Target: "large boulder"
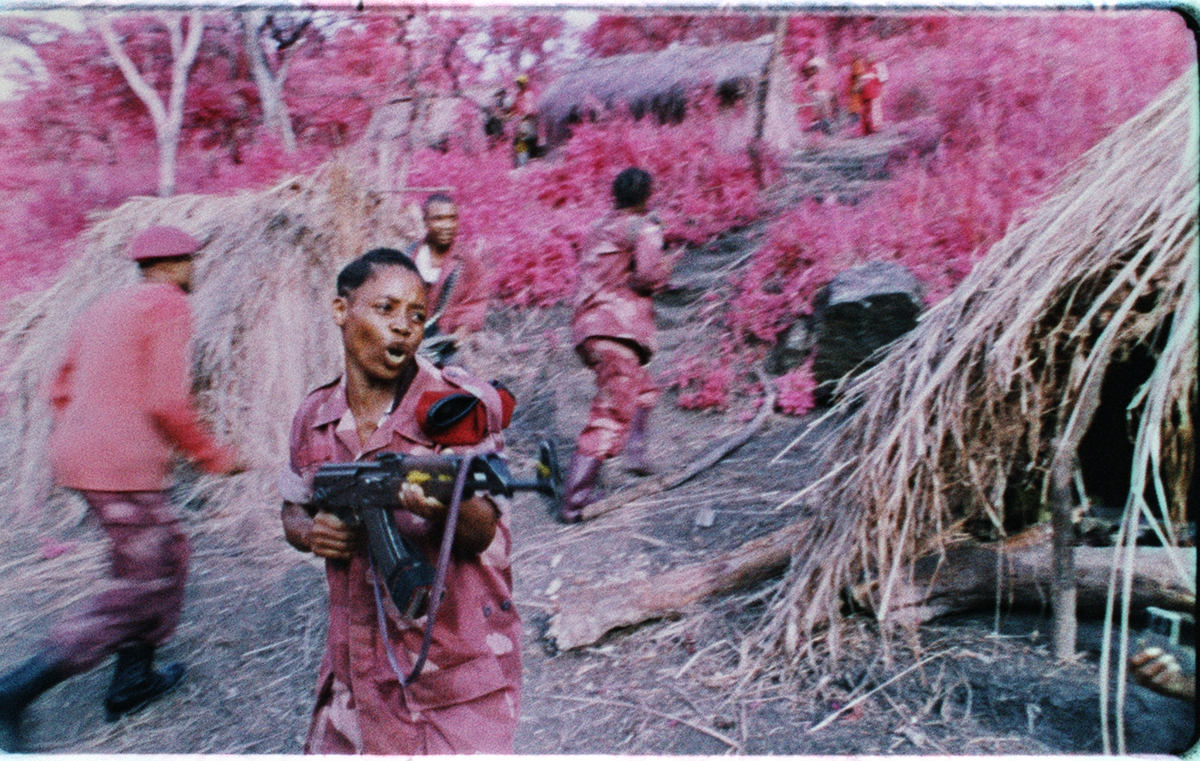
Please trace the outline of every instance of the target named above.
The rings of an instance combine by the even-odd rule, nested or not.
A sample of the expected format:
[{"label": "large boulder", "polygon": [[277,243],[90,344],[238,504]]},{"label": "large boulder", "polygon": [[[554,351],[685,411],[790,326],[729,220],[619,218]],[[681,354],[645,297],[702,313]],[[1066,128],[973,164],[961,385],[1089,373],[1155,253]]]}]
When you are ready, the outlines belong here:
[{"label": "large boulder", "polygon": [[814,351],[813,372],[818,384],[817,398],[828,403],[838,382],[848,375],[860,372],[878,361],[877,351],[915,327],[922,308],[923,290],[918,280],[903,266],[890,262],[872,262],[837,274],[818,294],[814,302],[814,310],[807,327],[808,335],[804,342]]}]

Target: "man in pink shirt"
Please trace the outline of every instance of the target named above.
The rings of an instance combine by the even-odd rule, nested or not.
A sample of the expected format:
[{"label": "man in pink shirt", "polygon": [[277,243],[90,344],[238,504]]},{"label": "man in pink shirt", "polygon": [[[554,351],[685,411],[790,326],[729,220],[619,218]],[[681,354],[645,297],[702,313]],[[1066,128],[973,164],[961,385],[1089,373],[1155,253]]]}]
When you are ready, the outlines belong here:
[{"label": "man in pink shirt", "polygon": [[[462,503],[442,599],[424,669],[413,682],[405,684],[421,648],[428,616],[408,620],[377,587],[363,536],[330,513],[310,508],[312,477],[323,463],[372,459],[380,453],[429,454],[447,452],[421,424],[417,411],[423,396],[461,390],[481,399],[489,420],[479,443],[454,449],[457,454],[501,450],[502,404],[498,392],[456,368],[440,369],[416,355],[428,316],[426,287],[413,261],[397,250],[375,248],[340,272],[332,314],[343,335],[345,376],[310,393],[295,416],[291,436],[291,466],[280,479],[284,535],[295,548],[325,558],[329,592],[329,621],[326,648],[318,679],[316,703],[305,744],[305,753],[417,755],[512,752],[521,694],[521,622],[513,602],[508,519],[494,500],[480,493]],[[399,531],[434,563],[447,518],[447,505],[427,499],[417,485],[401,493],[403,508],[393,512]]]},{"label": "man in pink shirt", "polygon": [[564,522],[580,521],[583,509],[592,499],[602,463],[620,453],[628,443],[627,459],[631,471],[645,475],[652,469],[647,459],[647,430],[649,418],[659,391],[645,367],[656,348],[652,293],[666,286],[674,260],[663,255],[663,232],[647,208],[652,189],[652,176],[638,168],[622,170],[613,183],[614,210],[595,226],[581,256],[579,286],[572,326],[573,344],[584,363],[596,373],[597,393],[592,404],[589,420],[577,439],[576,450],[569,465],[559,517]]},{"label": "man in pink shirt", "polygon": [[55,423],[49,442],[49,457],[57,484],[76,490],[85,498],[111,541],[111,584],[74,614],[51,629],[38,654],[0,679],[0,742],[5,750],[19,750],[21,713],[38,695],[68,677],[89,670],[110,654],[117,653],[115,673],[105,701],[109,721],[152,702],[179,682],[185,670],[181,663],[157,670],[153,666],[154,649],[174,633],[182,605],[189,555],[189,543],[167,498],[174,452],[182,451],[210,473],[236,472],[232,454],[216,444],[197,416],[191,404],[191,313],[186,299],[192,276],[192,257],[201,245],[181,229],[160,226],[148,229],[130,243],[127,254],[140,267],[144,282],[102,297],[77,320],[64,357],[48,388]]},{"label": "man in pink shirt", "polygon": [[427,232],[424,240],[410,246],[406,253],[412,259],[427,287],[431,334],[435,327],[437,333],[450,339],[451,344],[442,356],[448,358],[471,333],[481,330],[486,319],[489,298],[483,263],[477,251],[456,245],[459,229],[459,212],[456,202],[448,195],[437,193],[428,197],[422,205],[423,221]]}]

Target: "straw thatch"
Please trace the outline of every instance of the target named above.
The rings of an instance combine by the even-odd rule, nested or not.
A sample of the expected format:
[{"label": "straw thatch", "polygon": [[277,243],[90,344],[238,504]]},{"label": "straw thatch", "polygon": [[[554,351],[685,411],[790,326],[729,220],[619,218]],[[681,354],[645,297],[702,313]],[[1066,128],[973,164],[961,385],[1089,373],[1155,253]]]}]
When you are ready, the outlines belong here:
[{"label": "straw thatch", "polygon": [[[0,419],[0,482],[6,495],[0,521],[21,515],[45,501],[51,486],[45,451],[50,424],[48,408],[41,391],[60,359],[74,319],[98,297],[138,280],[137,268],[123,256],[125,243],[151,224],[178,225],[206,243],[197,260],[193,294],[195,371],[198,406],[221,440],[233,445],[256,470],[240,478],[235,490],[240,501],[269,498],[272,469],[286,460],[291,415],[308,390],[337,376],[341,362],[341,341],[329,315],[337,270],[372,245],[402,245],[418,236],[420,221],[396,212],[393,201],[362,191],[352,179],[352,167],[334,163],[308,177],[291,179],[269,190],[223,197],[186,195],[169,198],[136,198],[100,218],[77,240],[78,254],[52,285],[15,309],[0,328],[0,397],[8,401]],[[225,479],[200,480],[202,494],[231,487]],[[50,510],[56,520],[79,519],[81,506],[64,509]]]},{"label": "straw thatch", "polygon": [[[834,414],[850,416],[831,445],[825,484],[806,496],[818,519],[802,540],[765,621],[759,644],[768,663],[777,654],[814,656],[814,629],[838,620],[841,592],[849,585],[873,585],[869,603],[880,620],[905,603],[913,558],[947,546],[961,520],[986,519],[1003,535],[1007,496],[1030,494],[1040,507],[1046,505],[1058,441],[1079,441],[1074,429],[1085,424],[1080,398],[1094,398],[1107,367],[1140,345],[1155,352],[1157,366],[1130,406],[1138,427],[1127,515],[1134,521],[1152,517],[1144,496],[1149,491],[1174,521],[1182,518],[1193,455],[1192,413],[1197,391],[1197,134],[1194,116],[1196,73],[1194,69],[1072,166],[1057,191],[995,245],[953,294],[924,315],[916,330],[892,346],[883,362],[848,385]],[[839,627],[833,625],[821,639],[836,657]],[[1177,566],[1182,581],[1195,591],[1194,571]],[[1156,529],[1173,542],[1169,523]]]},{"label": "straw thatch", "polygon": [[[565,125],[584,116],[597,105],[612,109],[624,106],[636,115],[653,114],[662,122],[675,122],[685,117],[687,95],[703,87],[713,87],[719,93],[737,94],[747,104],[752,104],[759,82],[772,51],[772,37],[767,36],[754,41],[702,47],[682,45],[655,52],[618,55],[586,61],[569,70],[549,85],[538,100],[539,119],[546,126],[552,143],[566,137]],[[792,95],[793,76],[785,60],[779,56],[769,72],[764,139],[770,146],[783,150],[795,148],[802,142]],[[755,109],[748,107],[742,110],[737,138],[744,142],[751,137]]]}]

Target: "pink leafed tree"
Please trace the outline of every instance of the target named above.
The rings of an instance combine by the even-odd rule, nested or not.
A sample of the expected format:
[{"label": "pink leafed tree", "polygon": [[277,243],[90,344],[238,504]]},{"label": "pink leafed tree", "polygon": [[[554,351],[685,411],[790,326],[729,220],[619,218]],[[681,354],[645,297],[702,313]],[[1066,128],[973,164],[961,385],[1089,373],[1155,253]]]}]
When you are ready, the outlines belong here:
[{"label": "pink leafed tree", "polygon": [[[490,151],[475,127],[465,128],[441,151],[418,150],[411,158],[410,184],[452,184],[462,204],[465,241],[489,248],[497,291],[512,305],[551,304],[570,296],[577,253],[589,224],[608,207],[610,180],[624,166],[641,165],[656,176],[655,203],[673,243],[702,244],[721,232],[771,216],[762,244],[734,286],[731,303],[706,303],[706,309],[727,308],[725,351],[740,362],[760,355],[783,327],[809,309],[814,293],[840,269],[874,259],[899,261],[922,279],[932,302],[946,294],[1014,221],[1050,188],[1064,166],[1144,105],[1196,58],[1190,36],[1178,16],[1164,11],[1111,13],[1045,13],[1008,16],[790,16],[782,53],[795,68],[812,53],[826,57],[842,82],[853,57],[874,52],[892,72],[882,100],[885,123],[932,126],[931,151],[893,161],[889,179],[844,205],[806,201],[785,210],[770,207],[756,186],[746,156],[722,150],[712,102],[694,101],[682,125],[661,126],[619,114],[575,126],[573,137],[550,158],[513,172],[506,149]],[[342,16],[325,12],[257,15],[207,11],[179,113],[175,188],[181,192],[218,192],[266,185],[285,172],[303,171],[361,137],[374,112],[396,96],[437,97],[503,81],[521,71],[543,86],[554,79],[566,28],[553,14],[470,14],[402,9],[396,12]],[[22,94],[0,111],[0,254],[6,294],[27,287],[57,269],[90,212],[160,188],[161,131],[99,33],[58,29],[36,20],[3,19],[3,34],[25,40],[36,50],[43,68],[24,77]],[[773,16],[710,13],[658,15],[605,14],[582,37],[584,50],[601,55],[755,38],[772,31]],[[175,71],[193,27],[180,19],[176,38],[160,17],[133,13],[112,22],[121,49],[170,115]],[[688,403],[727,403],[750,386],[744,377],[706,379],[683,372],[689,390],[710,389]],[[795,408],[803,407],[803,384],[794,378]]]},{"label": "pink leafed tree", "polygon": [[[184,102],[189,74],[198,52],[203,31],[203,14],[191,11],[184,17],[178,14],[165,14],[159,19],[164,28],[169,46],[169,58],[154,46],[122,38],[107,15],[98,15],[93,22],[109,54],[116,63],[127,83],[148,110],[153,123],[158,151],[158,195],[169,196],[175,193],[176,161],[184,113]],[[127,44],[140,50],[148,60],[144,68],[139,68],[126,48]]]}]

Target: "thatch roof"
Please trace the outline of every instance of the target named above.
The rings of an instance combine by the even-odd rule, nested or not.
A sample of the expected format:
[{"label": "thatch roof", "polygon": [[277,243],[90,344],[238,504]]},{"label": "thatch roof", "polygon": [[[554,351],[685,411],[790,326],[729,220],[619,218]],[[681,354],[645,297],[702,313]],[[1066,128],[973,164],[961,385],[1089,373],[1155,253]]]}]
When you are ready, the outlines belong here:
[{"label": "thatch roof", "polygon": [[756,86],[771,52],[772,38],[766,37],[753,41],[705,47],[680,45],[656,52],[619,55],[589,60],[574,67],[555,80],[541,95],[538,105],[539,113],[545,121],[556,123],[568,119],[573,109],[584,110],[591,101],[610,108],[623,103],[649,105],[654,99],[685,92],[703,85],[719,86],[723,83],[744,80],[751,90]]},{"label": "thatch roof", "polygon": [[[358,189],[347,166],[332,163],[310,177],[291,179],[269,190],[221,197],[188,195],[165,198],[135,198],[102,217],[77,240],[78,253],[52,286],[18,306],[0,327],[0,400],[0,486],[6,495],[0,521],[39,506],[51,487],[45,452],[50,423],[49,409],[40,391],[60,360],[73,320],[99,296],[138,280],[137,269],[123,254],[126,242],[152,224],[176,225],[206,242],[199,257],[193,291],[195,370],[200,408],[220,438],[234,445],[257,470],[237,478],[258,486],[238,496],[243,503],[253,491],[270,490],[271,469],[286,461],[291,415],[308,390],[337,376],[341,366],[341,341],[329,315],[337,270],[370,246],[404,244],[419,234],[419,221],[397,214],[390,201]],[[210,491],[228,480],[202,479],[201,488]],[[58,519],[78,518],[79,511],[52,511]]]},{"label": "thatch roof", "polygon": [[[946,546],[956,522],[973,515],[1004,527],[1005,494],[1019,488],[1045,502],[1058,441],[1071,439],[1084,395],[1095,393],[1108,365],[1140,345],[1156,351],[1154,372],[1132,404],[1138,424],[1127,520],[1148,520],[1151,513],[1143,496],[1149,489],[1176,520],[1182,516],[1194,452],[1193,410],[1197,393],[1197,203],[1196,72],[1193,68],[1140,113],[1079,159],[1054,193],[989,251],[951,296],[931,309],[913,332],[893,345],[881,363],[848,385],[834,415],[851,414],[830,447],[826,483],[806,497],[818,512],[816,528],[804,537],[767,616],[759,643],[765,656],[812,654],[813,630],[839,618],[840,594],[848,585],[875,584],[870,603],[878,617],[887,621],[917,556]],[[832,626],[823,640],[836,655],[838,627]],[[1194,574],[1179,566],[1180,577],[1195,590]]]}]

